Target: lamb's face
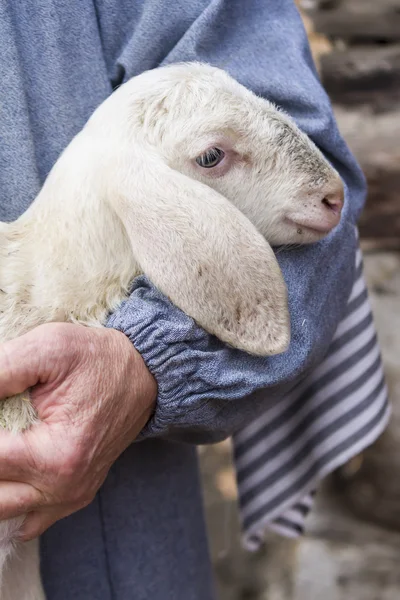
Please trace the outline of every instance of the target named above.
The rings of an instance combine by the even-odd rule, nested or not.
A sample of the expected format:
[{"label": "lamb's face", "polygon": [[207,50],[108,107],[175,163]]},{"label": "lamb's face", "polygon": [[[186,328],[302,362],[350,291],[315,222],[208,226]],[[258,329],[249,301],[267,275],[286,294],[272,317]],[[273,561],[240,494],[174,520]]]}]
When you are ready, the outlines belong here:
[{"label": "lamb's face", "polygon": [[[277,244],[314,242],[322,238],[339,223],[343,202],[343,187],[340,177],[306,135],[299,130],[292,120],[268,102],[256,96],[218,69],[197,65],[189,76],[182,66],[168,67],[175,78],[174,91],[158,104],[159,116],[158,123],[162,128],[162,146],[165,159],[171,167],[210,186],[221,193],[249,218],[270,243]],[[179,69],[183,69],[179,86],[175,83],[179,78]]]}]

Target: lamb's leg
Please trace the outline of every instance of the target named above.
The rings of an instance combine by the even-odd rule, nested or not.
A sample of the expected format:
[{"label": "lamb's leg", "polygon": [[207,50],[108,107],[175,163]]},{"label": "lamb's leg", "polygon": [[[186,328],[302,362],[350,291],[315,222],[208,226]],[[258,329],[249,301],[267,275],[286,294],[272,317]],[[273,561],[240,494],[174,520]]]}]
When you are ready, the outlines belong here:
[{"label": "lamb's leg", "polygon": [[[0,522],[0,600],[45,600],[44,592],[41,584],[39,562],[38,540],[24,543],[18,541],[17,536],[24,520],[24,516]],[[32,425],[36,420],[36,413],[29,399],[29,393],[24,393],[0,402],[0,427],[4,428],[17,434]]]},{"label": "lamb's leg", "polygon": [[38,539],[23,543],[19,543],[13,550],[11,556],[7,559],[3,574],[3,578],[0,596],[0,600],[45,600],[45,596],[40,577],[39,558],[39,541]]}]

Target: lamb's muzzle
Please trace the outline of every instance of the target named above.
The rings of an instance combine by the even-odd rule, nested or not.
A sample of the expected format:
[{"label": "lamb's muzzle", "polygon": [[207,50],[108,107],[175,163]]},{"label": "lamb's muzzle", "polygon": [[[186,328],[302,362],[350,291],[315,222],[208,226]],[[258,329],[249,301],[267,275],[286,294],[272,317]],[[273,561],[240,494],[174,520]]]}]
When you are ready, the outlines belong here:
[{"label": "lamb's muzzle", "polygon": [[342,182],[339,177],[322,186],[313,196],[309,192],[303,204],[308,208],[307,212],[294,212],[288,215],[287,219],[288,223],[291,223],[298,227],[298,231],[309,230],[323,234],[327,234],[335,227],[339,224],[344,203],[344,190]]}]

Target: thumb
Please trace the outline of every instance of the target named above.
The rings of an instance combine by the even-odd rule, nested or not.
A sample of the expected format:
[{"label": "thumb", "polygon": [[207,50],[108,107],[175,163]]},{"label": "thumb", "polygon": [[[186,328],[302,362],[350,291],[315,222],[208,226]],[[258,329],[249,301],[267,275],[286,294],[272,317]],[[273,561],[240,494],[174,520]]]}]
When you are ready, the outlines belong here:
[{"label": "thumb", "polygon": [[54,347],[52,331],[57,325],[41,325],[24,335],[0,345],[0,398],[4,398],[21,393],[37,384],[48,381],[54,366]]}]

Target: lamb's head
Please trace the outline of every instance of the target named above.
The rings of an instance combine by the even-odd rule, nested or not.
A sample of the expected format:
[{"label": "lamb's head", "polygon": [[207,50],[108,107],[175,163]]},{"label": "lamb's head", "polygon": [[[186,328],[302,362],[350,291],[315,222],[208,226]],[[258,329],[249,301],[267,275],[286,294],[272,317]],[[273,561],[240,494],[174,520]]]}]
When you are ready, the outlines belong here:
[{"label": "lamb's head", "polygon": [[290,333],[286,286],[269,242],[275,244],[306,243],[318,241],[339,222],[343,199],[343,187],[338,175],[315,146],[288,117],[265,100],[254,95],[219,69],[199,64],[166,66],[140,75],[119,88],[95,113],[85,129],[93,152],[98,155],[96,173],[108,202],[121,220],[131,243],[133,254],[141,268],[166,295],[207,330],[236,347],[258,354],[276,354],[287,349]]},{"label": "lamb's head", "polygon": [[343,204],[343,185],[339,176],[312,141],[296,125],[293,120],[265,99],[256,96],[219,69],[204,65],[173,65],[147,73],[136,79],[135,86],[141,83],[144,100],[137,114],[141,124],[139,131],[161,155],[170,167],[215,189],[234,204],[272,244],[309,243],[321,239],[338,224]]},{"label": "lamb's head", "polygon": [[208,106],[199,106],[198,110],[216,115],[213,125],[201,126],[196,114],[191,115],[182,130],[181,138],[176,140],[167,151],[169,156],[174,156],[170,164],[189,175],[209,185],[229,199],[240,211],[244,213],[271,244],[309,243],[318,241],[331,231],[339,222],[344,198],[342,181],[312,141],[296,126],[294,122],[268,102],[242,90],[235,81],[231,92],[217,86]]}]

